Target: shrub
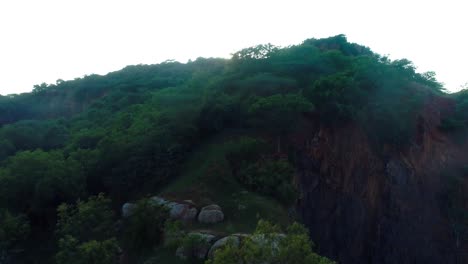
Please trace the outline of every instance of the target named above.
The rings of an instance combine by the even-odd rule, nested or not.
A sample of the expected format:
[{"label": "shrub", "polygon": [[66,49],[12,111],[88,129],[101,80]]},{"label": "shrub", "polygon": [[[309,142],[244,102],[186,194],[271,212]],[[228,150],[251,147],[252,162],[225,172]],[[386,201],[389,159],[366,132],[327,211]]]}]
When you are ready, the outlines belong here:
[{"label": "shrub", "polygon": [[8,251],[11,249],[18,248],[23,241],[25,241],[28,236],[30,231],[30,227],[29,223],[27,219],[24,215],[20,215],[14,216],[7,210],[0,209],[0,253],[3,252]]},{"label": "shrub", "polygon": [[111,200],[107,198],[102,193],[97,196],[90,196],[87,201],[77,201],[76,205],[61,204],[58,208],[58,217],[56,233],[61,237],[71,236],[82,242],[92,240],[103,240],[115,236],[115,231],[113,227],[114,219],[115,215],[111,208]]},{"label": "shrub", "polygon": [[290,163],[284,160],[260,160],[260,161],[247,165],[241,169],[237,175],[237,177],[242,184],[254,191],[277,198],[278,200],[287,204],[293,202],[296,197],[296,190],[292,183],[294,170]]},{"label": "shrub", "polygon": [[298,223],[294,223],[287,228],[286,233],[282,234],[279,227],[268,222],[260,220],[253,235],[246,238],[239,247],[231,243],[220,249],[215,251],[214,258],[205,262],[205,264],[225,264],[248,263],[273,263],[296,264],[333,264],[334,262],[317,254],[313,250],[314,244],[309,238],[307,229]]},{"label": "shrub", "polygon": [[57,264],[83,264],[87,263],[98,264],[108,264],[115,263],[119,249],[117,241],[115,238],[116,232],[114,228],[114,213],[111,208],[111,200],[107,198],[102,193],[97,196],[90,196],[87,201],[77,201],[76,205],[61,204],[58,208],[58,218],[56,232],[60,238],[58,242],[59,250],[55,256]]},{"label": "shrub", "polygon": [[165,222],[164,229],[164,244],[166,247],[174,249],[178,247],[182,242],[182,241],[186,234],[184,230],[183,229],[183,225],[181,221],[171,221],[169,220]]},{"label": "shrub", "polygon": [[260,139],[253,138],[249,137],[242,137],[237,140],[226,143],[226,158],[229,162],[232,168],[236,171],[240,168],[243,163],[249,163],[257,161],[260,157],[268,148],[266,142]]},{"label": "shrub", "polygon": [[143,199],[138,201],[132,215],[124,220],[124,229],[123,240],[126,248],[136,253],[142,251],[151,249],[162,241],[163,230],[165,223],[169,216],[167,208],[154,204],[148,199]]},{"label": "shrub", "polygon": [[117,262],[118,254],[120,250],[116,239],[114,238],[102,241],[93,240],[80,244],[76,239],[71,236],[67,236],[59,240],[59,245],[60,251],[56,255],[55,259],[57,264],[113,264]]}]

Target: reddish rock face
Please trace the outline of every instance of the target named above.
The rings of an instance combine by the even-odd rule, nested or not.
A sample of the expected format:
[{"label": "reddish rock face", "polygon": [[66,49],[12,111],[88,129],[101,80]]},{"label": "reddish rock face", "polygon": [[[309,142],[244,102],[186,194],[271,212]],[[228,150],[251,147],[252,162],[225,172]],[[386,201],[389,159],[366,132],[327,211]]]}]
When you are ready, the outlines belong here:
[{"label": "reddish rock face", "polygon": [[[456,144],[438,129],[442,117],[451,111],[453,104],[450,100],[432,96],[426,102],[415,126],[415,141],[406,149],[397,151],[388,146],[377,148],[371,144],[363,130],[351,124],[338,128],[325,127],[312,124],[295,135],[291,139],[295,146],[298,172],[296,181],[301,193],[297,206],[298,212],[310,230],[312,239],[318,244],[320,252],[344,264],[357,263],[468,263],[468,244],[454,234],[453,225],[447,213],[443,198],[447,188],[447,177],[444,171],[468,165],[468,148],[466,144]],[[464,181],[459,188],[463,188],[464,193],[468,193],[468,177],[463,177]]]}]

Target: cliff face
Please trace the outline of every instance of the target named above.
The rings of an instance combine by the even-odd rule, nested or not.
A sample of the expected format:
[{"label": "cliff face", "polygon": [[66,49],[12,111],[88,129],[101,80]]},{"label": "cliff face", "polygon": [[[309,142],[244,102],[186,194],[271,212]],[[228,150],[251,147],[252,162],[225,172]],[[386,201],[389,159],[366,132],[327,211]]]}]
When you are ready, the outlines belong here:
[{"label": "cliff face", "polygon": [[[415,143],[404,151],[396,152],[384,147],[383,150],[376,150],[361,129],[351,124],[339,129],[312,125],[294,136],[294,143],[298,153],[298,170],[297,181],[301,194],[297,207],[299,213],[311,232],[311,237],[320,247],[318,251],[345,264],[354,263],[468,263],[468,244],[456,237],[443,200],[447,187],[447,177],[444,171],[468,164],[468,146],[455,143],[437,129],[443,115],[450,114],[454,104],[449,100],[437,97],[432,97],[427,99],[416,125]],[[464,176],[464,192],[468,194],[468,179]]]}]

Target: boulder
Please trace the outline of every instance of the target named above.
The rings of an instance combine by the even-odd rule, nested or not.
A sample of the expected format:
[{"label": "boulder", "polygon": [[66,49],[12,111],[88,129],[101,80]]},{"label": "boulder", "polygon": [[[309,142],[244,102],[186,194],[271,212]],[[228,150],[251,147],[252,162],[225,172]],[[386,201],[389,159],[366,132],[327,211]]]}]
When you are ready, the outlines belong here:
[{"label": "boulder", "polygon": [[185,221],[189,221],[194,220],[198,212],[198,210],[194,207],[188,204],[185,204],[173,202],[170,202],[165,205],[169,208],[169,213],[171,218],[174,219]]},{"label": "boulder", "polygon": [[239,237],[234,235],[230,235],[230,236],[225,237],[218,240],[213,244],[208,253],[208,258],[213,258],[214,256],[215,251],[221,248],[223,248],[230,243],[232,243],[235,247],[239,247],[240,245],[240,239]]},{"label": "boulder", "polygon": [[128,203],[127,201],[122,207],[122,215],[124,218],[128,217],[132,215],[136,207],[137,206],[133,203]]},{"label": "boulder", "polygon": [[197,216],[198,210],[196,208],[192,207],[185,211],[182,215],[180,219],[184,221],[193,221]]},{"label": "boulder", "polygon": [[156,196],[153,197],[152,198],[151,196],[150,201],[153,203],[157,205],[165,205],[169,203],[169,201],[168,201],[163,198]]},{"label": "boulder", "polygon": [[222,208],[217,205],[213,204],[213,205],[206,206],[202,208],[198,216],[198,221],[201,223],[206,223],[211,224],[220,222],[224,220],[224,214],[221,209]]},{"label": "boulder", "polygon": [[194,200],[184,200],[183,202],[191,205],[195,207],[197,205],[192,201]]},{"label": "boulder", "polygon": [[184,211],[188,209],[188,206],[184,204],[174,203],[176,202],[171,202],[166,205],[169,209],[170,217],[174,219],[179,219],[179,217],[181,217]]},{"label": "boulder", "polygon": [[202,210],[217,210],[222,211],[221,207],[219,205],[213,204],[211,205],[209,205],[202,208]]}]

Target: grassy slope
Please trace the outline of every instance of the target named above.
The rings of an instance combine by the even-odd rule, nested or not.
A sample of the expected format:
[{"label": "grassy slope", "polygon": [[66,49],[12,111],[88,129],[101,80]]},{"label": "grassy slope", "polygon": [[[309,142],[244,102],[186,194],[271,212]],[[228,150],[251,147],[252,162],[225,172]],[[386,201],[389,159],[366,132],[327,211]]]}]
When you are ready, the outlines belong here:
[{"label": "grassy slope", "polygon": [[[259,219],[266,219],[285,226],[290,221],[287,213],[287,209],[274,199],[248,191],[239,184],[232,174],[229,164],[225,158],[225,143],[238,136],[231,133],[218,136],[195,150],[184,165],[181,175],[161,191],[160,196],[176,200],[192,200],[200,207],[214,202],[222,207],[225,215],[225,220],[221,223],[213,225],[206,225],[195,223],[187,228],[193,230],[209,230],[219,234],[242,233],[250,233],[254,230]],[[190,261],[178,259],[172,249],[159,248],[152,254],[158,263],[190,263]]]},{"label": "grassy slope", "polygon": [[216,231],[229,233],[242,232],[250,232],[254,230],[258,220],[260,218],[284,225],[288,224],[289,220],[286,208],[272,198],[263,196],[246,190],[236,180],[232,174],[229,164],[225,158],[225,142],[238,136],[231,134],[219,135],[193,152],[185,165],[181,175],[161,192],[161,196],[179,200],[192,200],[199,206],[203,206],[211,203],[215,203],[221,206],[225,214],[225,220],[221,224],[205,226],[196,223],[192,228],[195,229],[210,229]]}]

